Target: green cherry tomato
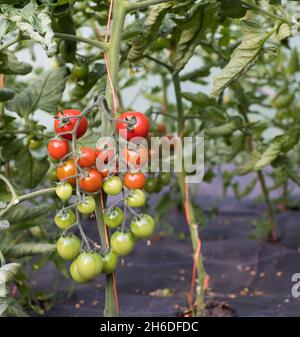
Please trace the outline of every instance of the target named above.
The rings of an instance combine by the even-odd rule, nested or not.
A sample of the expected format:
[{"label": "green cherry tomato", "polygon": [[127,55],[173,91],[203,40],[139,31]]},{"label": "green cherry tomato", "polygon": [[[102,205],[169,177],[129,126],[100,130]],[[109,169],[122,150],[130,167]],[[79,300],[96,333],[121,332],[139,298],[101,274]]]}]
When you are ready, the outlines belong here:
[{"label": "green cherry tomato", "polygon": [[29,145],[28,145],[30,150],[35,150],[39,149],[42,145],[43,144],[42,140],[37,139],[33,138],[32,138],[29,143]]},{"label": "green cherry tomato", "polygon": [[82,253],[77,257],[76,261],[76,265],[79,275],[85,279],[90,280],[94,278],[101,273],[103,267],[103,263],[102,259],[100,255],[96,253],[90,253],[84,252],[86,253]]},{"label": "green cherry tomato", "polygon": [[70,273],[72,278],[76,283],[83,284],[88,282],[89,280],[84,278],[79,274],[77,269],[76,260],[70,265]]},{"label": "green cherry tomato", "polygon": [[56,224],[59,228],[64,230],[65,229],[69,228],[71,225],[75,223],[76,219],[76,217],[74,213],[71,209],[68,209],[61,212],[58,212],[55,217],[54,220]]},{"label": "green cherry tomato", "polygon": [[90,196],[86,196],[78,205],[77,203],[77,209],[78,209],[80,213],[88,215],[94,212],[96,207],[96,204],[94,198]]},{"label": "green cherry tomato", "polygon": [[114,176],[105,180],[103,185],[103,189],[107,195],[117,195],[121,192],[122,188],[122,182],[120,178],[116,176]]},{"label": "green cherry tomato", "polygon": [[73,236],[61,237],[58,239],[56,244],[58,253],[63,259],[67,260],[71,260],[77,257],[80,251],[80,247],[81,243],[80,239],[76,236],[72,235]]},{"label": "green cherry tomato", "polygon": [[160,182],[158,178],[147,178],[147,179],[144,186],[145,191],[149,193],[154,193],[159,191],[160,189]]},{"label": "green cherry tomato", "polygon": [[83,65],[74,65],[71,72],[71,76],[72,80],[79,80],[87,77],[89,73],[88,67]]},{"label": "green cherry tomato", "polygon": [[114,272],[117,266],[118,262],[118,256],[112,251],[111,251],[103,257],[103,267],[102,272],[106,274],[110,274]]},{"label": "green cherry tomato", "polygon": [[159,180],[162,185],[168,185],[170,183],[172,175],[170,174],[172,173],[166,172],[162,172],[159,176]]},{"label": "green cherry tomato", "polygon": [[104,223],[109,227],[112,228],[116,228],[122,223],[124,219],[124,215],[122,211],[119,207],[116,207],[104,213],[103,218]]},{"label": "green cherry tomato", "polygon": [[125,200],[126,204],[130,207],[140,207],[144,205],[146,200],[145,197],[145,195],[143,191],[139,189],[136,189],[131,191]]},{"label": "green cherry tomato", "polygon": [[110,240],[112,251],[118,255],[125,256],[131,253],[135,245],[135,238],[132,232],[121,232],[117,231],[113,233]]},{"label": "green cherry tomato", "polygon": [[72,190],[72,185],[69,183],[62,183],[64,184],[60,184],[56,187],[56,191],[55,189],[57,195],[61,200],[66,201],[71,197],[73,189]]},{"label": "green cherry tomato", "polygon": [[150,215],[146,214],[141,214],[133,220],[132,221],[130,227],[132,232],[136,238],[140,239],[149,238],[153,233],[155,228],[155,224],[153,219]]}]

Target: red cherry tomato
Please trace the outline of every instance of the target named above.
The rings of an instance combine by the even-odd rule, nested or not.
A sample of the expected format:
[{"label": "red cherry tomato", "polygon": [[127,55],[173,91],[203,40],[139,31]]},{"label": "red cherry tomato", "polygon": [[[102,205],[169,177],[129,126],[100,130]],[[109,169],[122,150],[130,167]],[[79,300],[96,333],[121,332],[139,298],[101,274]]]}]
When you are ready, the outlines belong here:
[{"label": "red cherry tomato", "polygon": [[[126,122],[118,121],[117,125],[117,129],[120,135],[124,138],[128,140],[129,140],[134,137],[146,137],[149,132],[150,128],[150,124],[148,118],[143,114],[139,112],[129,111],[121,114],[118,119],[120,120],[124,120]],[[126,123],[129,122],[131,123]]]},{"label": "red cherry tomato", "polygon": [[66,181],[72,184],[74,184],[76,181],[75,177],[68,179],[65,178],[67,178],[75,175],[76,173],[76,168],[74,160],[67,160],[69,161],[65,161],[62,165],[58,166],[56,171],[58,179],[60,180],[66,179]]},{"label": "red cherry tomato", "polygon": [[82,167],[90,167],[94,165],[95,165],[96,157],[95,151],[87,147],[83,147],[80,149],[81,155],[79,161],[78,159],[78,164]]},{"label": "red cherry tomato", "polygon": [[132,150],[128,148],[124,148],[122,151],[123,160],[127,163],[130,168],[142,168],[147,163],[148,159],[148,152],[146,148],[142,146],[140,148],[136,150]]},{"label": "red cherry tomato", "polygon": [[123,182],[126,187],[130,189],[143,189],[145,182],[145,175],[141,172],[133,173],[127,172],[124,176],[124,180]]},{"label": "red cherry tomato", "polygon": [[[79,116],[81,112],[79,110],[70,109],[66,110],[63,110],[63,112],[59,112],[56,116],[59,118],[54,120],[54,127],[57,134],[63,133],[66,132],[71,132],[75,128],[78,118],[75,116]],[[86,131],[88,126],[88,122],[85,116],[83,116],[80,121],[76,133],[76,140],[84,135]],[[63,138],[70,140],[72,140],[72,134],[65,134],[67,135],[62,135]],[[60,125],[61,123],[65,124],[61,127]]]},{"label": "red cherry tomato", "polygon": [[90,193],[98,192],[101,189],[102,185],[102,181],[103,179],[101,173],[96,169],[92,168],[87,171],[87,176],[81,176],[79,179],[79,184],[82,190],[83,190]]},{"label": "red cherry tomato", "polygon": [[68,154],[69,150],[69,146],[68,141],[64,140],[56,139],[52,139],[48,144],[48,152],[49,156],[53,158],[53,159],[60,160],[66,155]]}]

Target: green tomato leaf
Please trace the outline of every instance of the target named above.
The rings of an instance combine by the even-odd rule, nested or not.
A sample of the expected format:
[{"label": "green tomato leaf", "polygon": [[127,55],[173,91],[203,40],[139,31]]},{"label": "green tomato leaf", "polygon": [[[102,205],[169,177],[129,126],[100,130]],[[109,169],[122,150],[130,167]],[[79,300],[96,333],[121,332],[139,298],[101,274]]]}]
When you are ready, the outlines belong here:
[{"label": "green tomato leaf", "polygon": [[46,217],[51,209],[51,206],[47,205],[43,205],[29,208],[22,204],[20,204],[12,208],[6,213],[6,217],[9,222],[10,222],[12,230],[14,226],[19,226],[19,224],[25,224],[30,221],[31,222],[35,222],[36,219],[40,219],[41,217],[46,215]]},{"label": "green tomato leaf", "polygon": [[32,1],[22,8],[21,9],[10,6],[6,6],[2,8],[3,15],[7,20],[15,23],[22,33],[28,36],[33,40],[39,42],[46,51],[46,52],[49,57],[53,57],[57,52],[57,45],[54,39],[54,34],[51,25],[51,14],[47,8],[38,7],[35,1]]},{"label": "green tomato leaf", "polygon": [[214,5],[207,2],[198,5],[193,8],[188,18],[181,20],[176,20],[177,26],[177,31],[173,34],[177,35],[176,40],[174,43],[174,49],[171,55],[171,61],[173,68],[174,73],[177,73],[182,70],[187,63],[194,54],[194,49],[198,46],[206,31],[208,27],[215,23],[214,17],[214,13],[216,9]]},{"label": "green tomato leaf", "polygon": [[141,33],[133,38],[130,42],[131,47],[128,54],[127,59],[128,57],[129,62],[135,62],[139,60],[143,55],[145,51],[151,42],[155,40],[159,33],[159,28],[165,15],[166,15],[168,11],[173,5],[172,3],[164,3],[166,4],[161,4],[150,7],[147,18],[145,19],[143,27]]},{"label": "green tomato leaf", "polygon": [[[8,263],[10,264],[6,264],[1,267],[0,268],[0,298],[2,297],[6,297],[6,296],[8,293],[6,286],[7,283],[12,280],[19,270],[20,266],[18,263]],[[4,306],[2,302],[2,308],[0,303],[0,310],[4,312]]]},{"label": "green tomato leaf", "polygon": [[17,156],[16,155],[16,160],[15,164],[18,170],[20,179],[21,185],[27,188],[32,188],[36,187],[46,174],[48,170],[50,165],[48,160],[46,160],[46,157],[39,159],[33,158],[29,150],[26,147],[26,150],[19,152]]},{"label": "green tomato leaf", "polygon": [[242,20],[241,24],[243,32],[243,37],[242,42],[234,51],[231,56],[229,63],[223,69],[220,74],[215,77],[213,83],[213,87],[211,95],[212,97],[216,97],[226,88],[234,81],[241,77],[245,73],[252,67],[255,65],[256,61],[262,50],[264,44],[270,37],[273,33],[273,31],[266,33],[264,29],[261,24],[257,22],[251,21]]},{"label": "green tomato leaf", "polygon": [[47,73],[40,77],[31,81],[26,88],[16,95],[13,99],[8,102],[7,108],[11,111],[15,112],[24,117],[35,111],[39,109],[43,110],[47,112],[52,112],[57,110],[57,105],[61,100],[65,85],[67,72],[65,67],[62,67],[55,70],[48,71]]},{"label": "green tomato leaf", "polygon": [[5,52],[0,53],[0,73],[9,75],[12,74],[21,75],[25,75],[31,72],[33,67],[29,64],[23,62],[19,62],[16,57],[14,53],[9,51],[5,51]]},{"label": "green tomato leaf", "polygon": [[219,4],[218,15],[222,17],[238,18],[242,18],[246,14],[247,10],[246,6],[241,4],[239,0],[218,0]]},{"label": "green tomato leaf", "polygon": [[6,254],[9,257],[18,258],[27,256],[31,256],[41,254],[48,254],[53,252],[57,249],[55,244],[44,243],[30,242],[23,242],[18,244],[11,247],[10,247]]}]

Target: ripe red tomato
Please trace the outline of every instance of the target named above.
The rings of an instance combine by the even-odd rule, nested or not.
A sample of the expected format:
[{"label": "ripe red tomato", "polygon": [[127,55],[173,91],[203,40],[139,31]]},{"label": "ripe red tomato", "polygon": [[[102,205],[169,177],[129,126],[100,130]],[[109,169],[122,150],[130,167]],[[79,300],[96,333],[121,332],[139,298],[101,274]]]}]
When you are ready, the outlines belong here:
[{"label": "ripe red tomato", "polygon": [[90,148],[86,147],[83,147],[79,150],[81,151],[81,155],[79,161],[78,159],[78,164],[82,167],[90,167],[94,165],[96,160],[96,156],[95,151]]},{"label": "ripe red tomato", "polygon": [[56,160],[61,160],[64,156],[68,154],[69,150],[69,146],[68,141],[64,140],[56,139],[52,139],[48,144],[48,152],[49,156]]},{"label": "ripe red tomato", "polygon": [[124,180],[123,182],[126,187],[130,189],[143,189],[145,182],[145,175],[141,172],[133,173],[127,172],[124,176]]},{"label": "ripe red tomato", "polygon": [[[70,109],[66,110],[63,110],[63,112],[59,112],[56,116],[59,118],[54,120],[54,127],[57,134],[63,133],[66,132],[71,132],[75,128],[78,118],[75,116],[79,116],[81,112],[79,110]],[[88,126],[88,122],[85,116],[83,116],[80,121],[76,133],[76,140],[84,135],[86,131]],[[72,134],[65,134],[67,135],[62,135],[63,138],[70,140],[72,140]],[[60,125],[61,123],[65,124],[61,127]]]},{"label": "ripe red tomato", "polygon": [[102,185],[102,181],[103,179],[101,173],[96,169],[92,168],[87,171],[87,176],[81,176],[79,179],[79,185],[81,188],[83,190],[90,193],[98,192],[101,189]]},{"label": "ripe red tomato", "polygon": [[140,146],[140,148],[136,150],[134,150],[127,148],[123,148],[122,151],[123,160],[128,164],[129,168],[143,168],[147,162],[148,160],[148,153],[147,149],[143,146]]},{"label": "ripe red tomato", "polygon": [[121,114],[118,119],[123,120],[127,122],[132,122],[130,123],[131,124],[120,121],[117,122],[117,129],[120,135],[124,138],[128,140],[129,140],[134,137],[146,137],[149,132],[150,128],[150,124],[148,118],[143,114],[139,112],[129,111]]},{"label": "ripe red tomato", "polygon": [[69,179],[65,179],[67,178],[75,175],[76,173],[76,168],[74,160],[67,160],[69,161],[65,161],[62,165],[58,166],[56,172],[57,176],[60,181],[64,179],[71,184],[75,184],[76,180],[76,178],[74,177]]}]

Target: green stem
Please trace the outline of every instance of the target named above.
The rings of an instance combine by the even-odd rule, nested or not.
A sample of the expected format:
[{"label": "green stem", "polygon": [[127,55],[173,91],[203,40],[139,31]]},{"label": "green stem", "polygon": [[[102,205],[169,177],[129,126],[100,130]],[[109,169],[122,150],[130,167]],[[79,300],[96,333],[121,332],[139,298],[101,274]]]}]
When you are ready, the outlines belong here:
[{"label": "green stem", "polygon": [[[10,188],[10,190],[12,194],[12,199],[5,209],[0,212],[0,217],[1,217],[10,209],[14,206],[15,206],[24,201],[37,197],[47,194],[52,193],[55,191],[55,188],[49,188],[45,189],[29,193],[21,196],[17,196],[14,191],[14,194]],[[5,181],[8,187],[11,185],[7,179],[4,180],[2,175],[0,178]]]},{"label": "green stem", "polygon": [[[201,250],[199,256],[197,263],[197,267],[198,281],[199,290],[196,295],[196,301],[197,307],[196,316],[202,316],[205,314],[204,301],[204,283],[206,275],[203,263],[203,259]],[[184,129],[184,112],[182,100],[180,80],[178,74],[172,75],[173,81],[176,99],[177,106],[178,120],[178,134],[182,136]],[[198,226],[196,223],[195,212],[192,204],[189,199],[188,204],[188,213],[190,221],[189,227],[194,255],[195,257],[197,250],[199,237],[199,233]],[[182,202],[185,209],[186,200],[185,185],[185,179],[186,175],[184,171],[178,174],[179,185],[181,193]]]},{"label": "green stem", "polygon": [[[113,282],[113,278],[111,274],[110,275],[106,275],[105,294],[105,301],[104,316],[107,317],[115,317],[118,315],[114,294]],[[103,217],[101,205],[100,194],[98,194],[95,198],[96,203],[95,216],[96,214],[97,225],[101,243],[101,245],[105,250],[109,249],[108,243],[106,241],[105,225],[103,221]]]},{"label": "green stem", "polygon": [[[113,18],[111,32],[111,37],[110,37],[107,55],[110,74],[113,87],[115,91],[117,91],[120,60],[121,38],[126,15],[126,3],[122,0],[115,0],[113,7]],[[117,311],[113,283],[113,279],[112,275],[107,275],[106,280],[105,289],[106,299],[104,312],[104,316],[109,317],[117,316]],[[97,203],[98,210],[96,210],[100,238],[102,243],[106,242],[104,225],[100,211],[100,201],[98,198]],[[103,111],[102,116],[102,131],[108,135],[110,134],[111,128],[110,122],[106,112]],[[113,107],[113,93],[110,86],[109,80],[107,78],[106,91],[106,97],[109,107]]]},{"label": "green stem", "polygon": [[[88,44],[102,50],[104,50],[108,47],[105,43],[96,41],[92,39],[82,37],[70,34],[60,33],[54,33],[54,37],[59,38],[66,40],[68,40],[80,42]],[[1,45],[0,48],[0,52],[19,42],[20,41],[25,40],[29,40],[23,36],[18,35],[15,37],[10,41]]]},{"label": "green stem", "polygon": [[170,0],[147,0],[143,1],[130,3],[128,1],[126,4],[126,9],[129,11],[134,10],[141,9],[154,5],[170,2]]},{"label": "green stem", "polygon": [[240,4],[244,5],[247,9],[251,9],[259,12],[264,15],[269,17],[275,20],[279,20],[280,21],[288,24],[289,25],[293,26],[294,24],[293,22],[285,18],[272,13],[261,8],[253,4],[250,4],[244,1],[240,1]]}]

